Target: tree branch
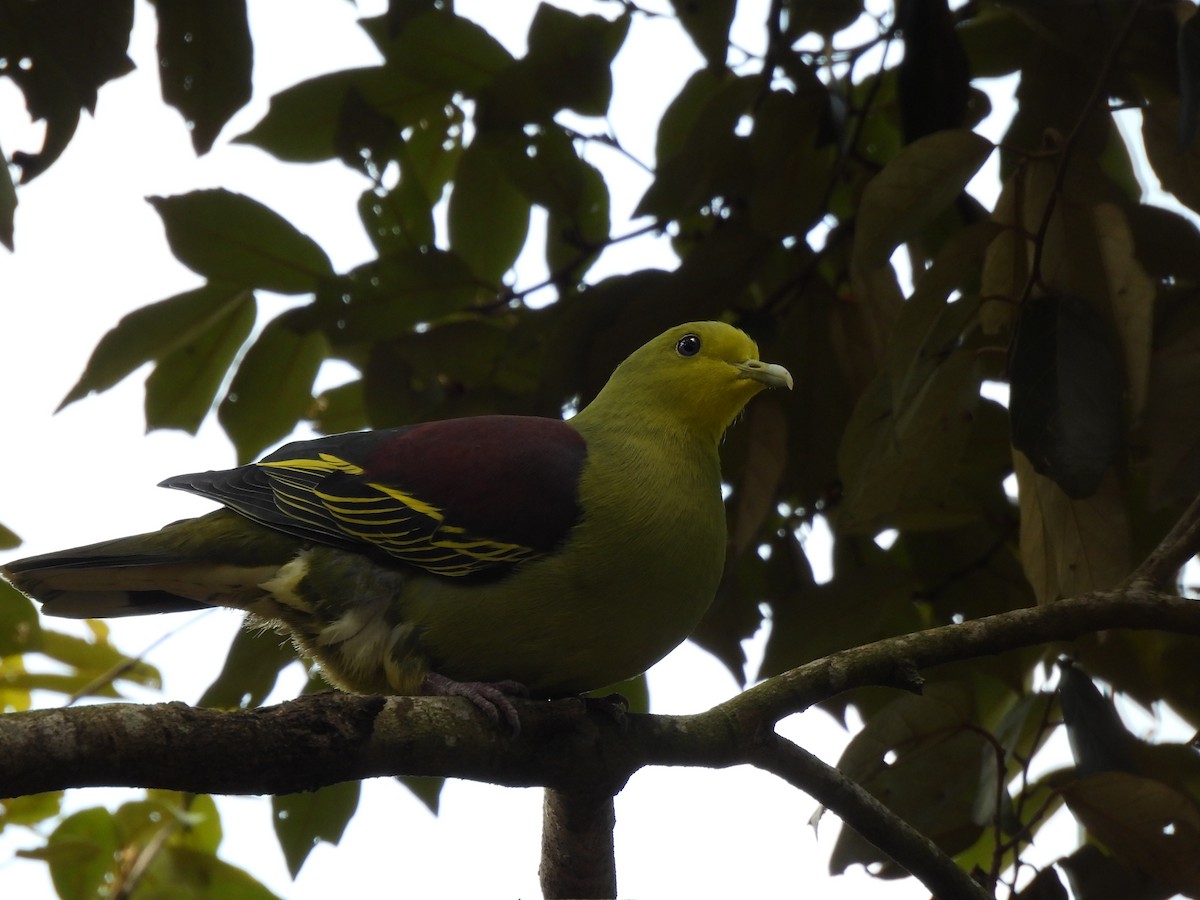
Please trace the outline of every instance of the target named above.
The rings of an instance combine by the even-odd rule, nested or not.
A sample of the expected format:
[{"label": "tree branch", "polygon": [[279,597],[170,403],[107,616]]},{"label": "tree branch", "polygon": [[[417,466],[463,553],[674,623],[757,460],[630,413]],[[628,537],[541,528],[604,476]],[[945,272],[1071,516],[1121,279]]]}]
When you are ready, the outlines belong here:
[{"label": "tree branch", "polygon": [[615,823],[614,797],[610,794],[597,795],[569,793],[549,788],[545,790],[541,863],[538,873],[545,900],[576,897],[616,898],[616,876],[613,834]]},{"label": "tree branch", "polygon": [[889,847],[886,852],[903,865],[930,890],[934,897],[990,900],[991,894],[975,881],[929,839],[897,816],[859,785],[803,748],[775,734],[773,739],[763,742],[751,758],[752,763],[779,776],[837,812],[844,822],[877,847]]},{"label": "tree branch", "polygon": [[1078,637],[1100,630],[1131,628],[1200,635],[1200,603],[1140,589],[1099,593],[885,640],[829,656],[777,676],[702,714],[686,716],[628,715],[623,724],[576,701],[517,702],[523,728],[517,737],[495,730],[461,698],[365,697],[333,692],[306,696],[274,707],[233,711],[199,709],[176,703],[148,706],[115,704],[15,713],[0,717],[0,798],[73,787],[115,785],[226,794],[289,793],[347,780],[401,774],[451,776],[511,786],[543,785],[569,796],[612,797],[636,770],[648,765],[682,765],[718,768],[745,763],[768,765],[847,820],[907,870],[923,879],[938,878],[948,862],[943,854],[907,839],[870,807],[830,788],[827,772],[801,765],[775,746],[774,724],[783,717],[853,687],[881,684],[913,689],[920,668]]}]

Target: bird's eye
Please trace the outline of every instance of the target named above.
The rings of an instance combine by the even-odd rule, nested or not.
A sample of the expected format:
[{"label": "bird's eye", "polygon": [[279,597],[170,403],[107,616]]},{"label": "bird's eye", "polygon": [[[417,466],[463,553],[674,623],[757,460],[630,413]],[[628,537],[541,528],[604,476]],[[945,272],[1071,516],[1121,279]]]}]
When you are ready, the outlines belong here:
[{"label": "bird's eye", "polygon": [[678,340],[676,346],[676,350],[679,355],[683,357],[690,357],[694,356],[700,351],[701,345],[701,341],[698,335],[694,334],[688,334]]}]

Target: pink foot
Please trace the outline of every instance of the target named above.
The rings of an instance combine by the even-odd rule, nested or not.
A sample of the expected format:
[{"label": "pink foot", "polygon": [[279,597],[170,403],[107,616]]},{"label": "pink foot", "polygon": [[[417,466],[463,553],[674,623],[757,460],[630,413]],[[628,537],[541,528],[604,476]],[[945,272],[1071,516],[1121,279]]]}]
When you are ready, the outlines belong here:
[{"label": "pink foot", "polygon": [[528,697],[528,690],[523,684],[510,680],[495,682],[460,682],[430,671],[423,679],[421,692],[433,696],[460,696],[469,700],[495,723],[499,724],[501,717],[508,723],[515,735],[521,730],[518,712],[509,697]]}]

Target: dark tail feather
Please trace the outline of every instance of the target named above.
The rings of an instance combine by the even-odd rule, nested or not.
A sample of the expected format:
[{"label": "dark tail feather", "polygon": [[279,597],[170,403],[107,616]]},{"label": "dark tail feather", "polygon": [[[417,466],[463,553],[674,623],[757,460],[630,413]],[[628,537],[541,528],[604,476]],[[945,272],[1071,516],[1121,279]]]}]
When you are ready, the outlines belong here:
[{"label": "dark tail feather", "polygon": [[244,607],[265,595],[259,585],[270,579],[299,548],[295,539],[277,535],[228,510],[220,510],[198,519],[185,520],[154,532],[26,558],[0,566],[0,574],[21,591],[42,604],[45,614],[77,618],[123,616],[203,609],[212,606]]}]

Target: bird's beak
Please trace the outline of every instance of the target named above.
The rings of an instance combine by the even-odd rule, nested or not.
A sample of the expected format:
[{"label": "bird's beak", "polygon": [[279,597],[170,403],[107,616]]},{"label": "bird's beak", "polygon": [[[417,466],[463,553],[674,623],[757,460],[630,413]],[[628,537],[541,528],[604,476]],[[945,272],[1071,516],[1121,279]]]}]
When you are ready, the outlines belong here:
[{"label": "bird's beak", "polygon": [[768,387],[787,387],[790,391],[793,387],[793,378],[786,368],[780,365],[767,363],[752,358],[735,364],[741,377],[759,382]]}]

